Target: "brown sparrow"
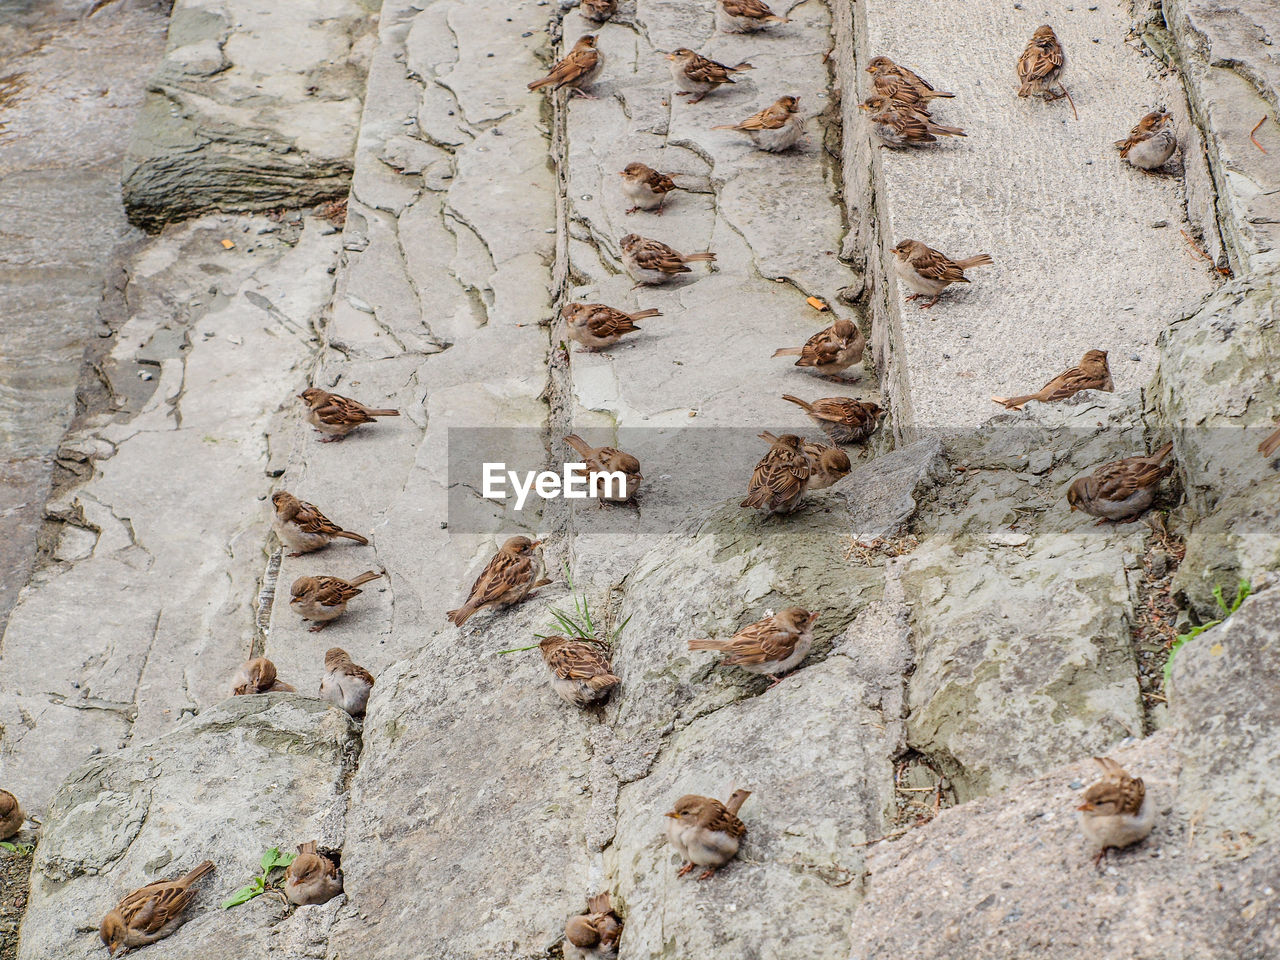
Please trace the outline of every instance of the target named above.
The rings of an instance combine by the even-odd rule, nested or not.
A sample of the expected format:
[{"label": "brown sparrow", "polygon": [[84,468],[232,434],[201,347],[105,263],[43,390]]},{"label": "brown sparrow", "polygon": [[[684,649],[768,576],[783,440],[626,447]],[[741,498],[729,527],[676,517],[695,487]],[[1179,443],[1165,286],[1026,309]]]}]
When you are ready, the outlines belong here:
[{"label": "brown sparrow", "polygon": [[623,192],[633,202],[633,206],[626,210],[626,214],[633,214],[639,210],[656,210],[658,215],[662,214],[667,195],[678,187],[670,176],[658,172],[642,163],[632,161],[619,173],[623,180]]},{"label": "brown sparrow", "polygon": [[327,650],[324,657],[325,673],[319,688],[319,697],[339,706],[352,716],[358,717],[364,715],[374,679],[371,673],[363,667],[353,663],[348,653],[343,649],[335,647]]},{"label": "brown sparrow", "polygon": [[566,960],[615,960],[618,953],[618,944],[623,928],[622,921],[613,910],[608,892],[595,895],[589,899],[586,914],[573,917],[566,923],[564,954]]},{"label": "brown sparrow", "polygon": [[689,640],[689,650],[715,650],[730,654],[720,661],[722,666],[738,666],[750,673],[770,676],[774,685],[780,682],[778,675],[794,670],[807,656],[813,641],[813,626],[819,615],[798,607],[788,607],[742,629],[729,640],[705,638]]},{"label": "brown sparrow", "polygon": [[528,89],[534,91],[550,85],[554,91],[566,86],[570,88],[570,95],[577,94],[590,99],[595,99],[582,90],[597,78],[603,67],[604,59],[596,47],[597,37],[589,34],[579,38],[569,53],[553,67],[545,77],[528,84]]},{"label": "brown sparrow", "polygon": [[586,465],[587,474],[595,472],[620,473],[625,475],[624,489],[619,494],[605,496],[599,485],[590,491],[592,496],[615,502],[626,502],[634,498],[643,479],[639,461],[633,456],[611,447],[592,448],[574,433],[563,438],[565,442],[576,451]]},{"label": "brown sparrow", "polygon": [[716,258],[714,253],[706,252],[683,255],[661,242],[632,233],[622,238],[620,242],[624,266],[637,284],[659,284],[667,282],[679,275],[691,272],[687,264],[693,262],[713,262]]},{"label": "brown sparrow", "polygon": [[264,657],[250,659],[240,666],[232,681],[231,696],[249,695],[273,692],[296,692],[296,688],[277,679],[277,669],[272,661]]},{"label": "brown sparrow", "polygon": [[1258,448],[1265,458],[1270,459],[1280,447],[1280,429],[1277,429],[1260,443]]},{"label": "brown sparrow", "polygon": [[[803,450],[810,466],[810,475],[807,491],[812,492],[828,488],[847,476],[851,470],[851,464],[847,455],[839,448],[806,439],[803,443]],[[771,445],[779,439],[768,430],[757,436]]]},{"label": "brown sparrow", "polygon": [[991,397],[993,401],[1003,404],[1007,409],[1020,410],[1030,401],[1051,402],[1063,400],[1083,390],[1096,390],[1113,393],[1114,389],[1107,359],[1107,351],[1089,350],[1084,355],[1079,366],[1068,369],[1051,380],[1037,393],[1010,398]]},{"label": "brown sparrow", "polygon": [[557,695],[573,706],[585,708],[607,699],[610,693],[621,681],[612,671],[609,661],[598,645],[557,635],[544,637],[539,646],[544,662],[552,674],[552,686]]},{"label": "brown sparrow", "polygon": [[1134,166],[1147,172],[1163,167],[1177,148],[1177,141],[1170,115],[1162,110],[1146,114],[1129,133],[1127,139],[1114,142],[1121,156]]},{"label": "brown sparrow", "polygon": [[580,14],[587,19],[601,24],[606,21],[616,13],[618,5],[617,0],[581,0],[579,7]]},{"label": "brown sparrow", "polygon": [[811,469],[803,448],[803,441],[797,435],[787,434],[777,438],[766,455],[756,465],[749,483],[748,495],[740,506],[764,510],[767,515],[788,513],[794,511],[809,484]]},{"label": "brown sparrow", "polygon": [[332,860],[318,853],[317,841],[311,841],[299,845],[297,855],[285,871],[283,887],[287,900],[296,905],[316,905],[325,903],[343,892],[342,881]]},{"label": "brown sparrow", "polygon": [[748,33],[758,31],[773,23],[789,23],[787,18],[778,16],[761,0],[718,0],[716,11],[716,21],[719,31],[730,33]]},{"label": "brown sparrow", "polygon": [[[1045,25],[1038,28],[1017,61],[1017,71],[1020,82],[1018,97],[1039,96],[1050,102],[1066,96],[1075,115],[1074,103],[1062,82],[1065,72],[1065,55],[1061,45],[1052,28]],[[1054,86],[1058,88],[1058,92],[1052,91]]]},{"label": "brown sparrow", "polygon": [[1098,850],[1094,862],[1096,867],[1109,848],[1123,848],[1139,842],[1150,834],[1154,826],[1155,814],[1154,804],[1146,798],[1144,782],[1141,778],[1130,777],[1118,763],[1107,757],[1095,758],[1103,771],[1103,779],[1089,787],[1085,792],[1084,801],[1077,809],[1081,812],[1080,823],[1084,834]]},{"label": "brown sparrow", "polygon": [[206,860],[181,878],[153,882],[131,892],[120,901],[116,907],[105,915],[100,926],[100,936],[112,956],[122,949],[140,947],[154,942],[173,933],[184,921],[183,913],[195,896],[192,886],[199,880],[214,870],[214,862]]},{"label": "brown sparrow", "polygon": [[543,577],[545,566],[540,550],[541,540],[535,541],[523,536],[516,536],[508,539],[484,568],[471,587],[466,601],[461,607],[447,612],[446,617],[459,628],[477,611],[491,607],[506,607],[520,602],[530,596],[532,591],[551,582]]},{"label": "brown sparrow", "polygon": [[968,283],[963,270],[980,265],[991,265],[995,262],[985,253],[955,262],[938,251],[914,240],[904,240],[893,248],[895,273],[913,293],[905,299],[912,301],[924,296],[930,296],[931,300],[921,305],[921,309],[932,308],[941,292],[952,283]]},{"label": "brown sparrow", "polygon": [[821,398],[810,403],[791,395],[782,395],[782,399],[797,404],[836,444],[850,444],[865,441],[875,430],[883,412],[877,404],[846,397]]},{"label": "brown sparrow", "polygon": [[1090,515],[1101,518],[1099,524],[1107,521],[1132,522],[1152,504],[1159,482],[1173,472],[1173,463],[1162,463],[1172,450],[1173,442],[1168,442],[1153,454],[1130,457],[1104,465],[1089,475],[1077,478],[1071,485],[1066,496],[1072,512],[1078,509]]},{"label": "brown sparrow", "polygon": [[733,130],[745,132],[757,148],[769,152],[783,152],[796,145],[804,134],[804,119],[798,110],[798,96],[784,96],[768,107],[737,124],[713,126],[712,130]]},{"label": "brown sparrow", "polygon": [[643,329],[635,325],[634,321],[663,315],[656,309],[646,309],[633,314],[628,314],[603,304],[568,303],[561,312],[566,322],[569,338],[583,346],[586,351],[592,352],[614,345],[625,335]]},{"label": "brown sparrow", "polygon": [[736,790],[725,805],[712,798],[695,795],[686,795],[679,798],[671,811],[664,814],[669,820],[666,827],[667,839],[685,861],[676,876],[684,876],[698,866],[705,868],[698,880],[706,880],[736,855],[746,828],[736,814],[750,794],[749,790]]},{"label": "brown sparrow", "polygon": [[820,374],[839,380],[844,379],[837,375],[861,360],[865,346],[864,337],[856,325],[849,320],[839,319],[831,326],[811,336],[802,347],[778,348],[773,357],[798,356],[795,366],[812,368]]},{"label": "brown sparrow", "polygon": [[366,537],[345,530],[331,521],[315,506],[283,490],[274,493],[271,498],[274,507],[273,528],[281,541],[293,550],[288,556],[295,557],[326,547],[336,536],[350,539],[367,546],[370,542]]},{"label": "brown sparrow", "polygon": [[899,105],[878,94],[868,98],[859,108],[870,111],[870,122],[873,135],[885,147],[919,146],[935,142],[938,136],[967,136],[961,128],[935,124],[926,112],[916,108]]},{"label": "brown sparrow", "polygon": [[937,91],[914,84],[906,78],[896,73],[877,73],[873,80],[873,87],[876,95],[887,98],[889,103],[915,110],[927,116],[929,115],[928,104],[932,99],[953,97],[953,94]]},{"label": "brown sparrow", "polygon": [[15,796],[7,790],[0,789],[0,840],[6,840],[18,833],[26,819],[23,811]]},{"label": "brown sparrow", "polygon": [[908,68],[897,64],[889,58],[884,56],[877,56],[870,61],[866,69],[867,72],[877,78],[883,76],[896,76],[905,81],[922,98],[930,97],[953,98],[956,94],[947,92],[937,91],[932,85]]},{"label": "brown sparrow", "polygon": [[305,402],[307,409],[305,419],[321,433],[327,435],[320,442],[332,442],[339,441],[362,424],[375,422],[377,417],[400,416],[399,411],[394,409],[371,409],[352,399],[311,387],[297,396]]},{"label": "brown sparrow", "polygon": [[385,575],[384,570],[380,572],[368,571],[349,581],[334,576],[306,576],[297,578],[292,585],[290,603],[303,620],[312,621],[314,625],[310,627],[310,632],[317,632],[344,613],[349,600],[362,593],[358,586]]},{"label": "brown sparrow", "polygon": [[702,56],[687,48],[680,48],[666,56],[671,63],[671,71],[677,87],[677,94],[693,97],[688,103],[698,103],[710,92],[721,85],[736,82],[731,75],[738,72],[754,69],[750,63],[745,61],[734,66],[729,66]]}]

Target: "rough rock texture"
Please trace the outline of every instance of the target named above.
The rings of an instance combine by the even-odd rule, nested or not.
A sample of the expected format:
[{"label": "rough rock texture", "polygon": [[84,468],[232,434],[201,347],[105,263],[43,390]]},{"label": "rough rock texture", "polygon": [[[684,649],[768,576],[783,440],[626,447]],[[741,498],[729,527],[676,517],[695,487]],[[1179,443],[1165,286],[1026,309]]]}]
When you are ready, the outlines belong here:
[{"label": "rough rock texture", "polygon": [[[98,921],[125,893],[148,882],[180,874],[206,858],[215,862],[215,873],[203,881],[185,927],[149,952],[172,960],[261,955],[267,925],[274,927],[270,942],[287,942],[289,929],[319,919],[303,915],[327,908],[306,908],[287,921],[279,901],[267,896],[226,912],[217,905],[258,873],[262,851],[275,845],[287,850],[314,838],[329,847],[340,836],[346,808],[342,791],[360,748],[356,726],[345,713],[319,700],[276,694],[234,698],[156,741],[96,759],[76,771],[54,796],[34,864],[31,903],[24,924],[19,960],[70,960],[101,957],[105,950],[98,936]],[[299,958],[308,954],[282,949],[278,955]]]},{"label": "rough rock texture", "polygon": [[269,0],[177,0],[172,9],[166,55],[149,84],[146,102],[129,146],[123,177],[123,197],[131,221],[151,231],[169,222],[213,211],[251,211],[303,205],[344,195],[350,184],[353,151],[377,9],[373,0],[323,0],[302,4],[276,3]]}]

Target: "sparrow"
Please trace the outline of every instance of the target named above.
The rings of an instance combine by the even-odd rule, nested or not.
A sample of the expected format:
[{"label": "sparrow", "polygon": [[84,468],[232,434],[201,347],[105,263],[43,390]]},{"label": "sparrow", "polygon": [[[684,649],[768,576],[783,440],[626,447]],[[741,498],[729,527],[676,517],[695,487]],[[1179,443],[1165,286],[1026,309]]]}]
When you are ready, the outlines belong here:
[{"label": "sparrow", "polygon": [[598,644],[557,636],[545,636],[538,645],[545,664],[551,672],[553,691],[568,703],[579,708],[586,708],[607,699],[610,693],[621,681],[612,671],[610,663]]},{"label": "sparrow", "polygon": [[1127,458],[1104,465],[1089,475],[1077,478],[1071,485],[1066,496],[1072,512],[1078,509],[1099,519],[1099,524],[1107,521],[1132,522],[1151,505],[1160,481],[1171,474],[1174,468],[1172,463],[1162,463],[1174,447],[1171,441],[1149,456],[1141,455]]},{"label": "sparrow", "polygon": [[446,617],[460,628],[473,614],[484,608],[509,606],[518,603],[532,595],[532,591],[551,582],[543,577],[545,566],[540,550],[541,540],[535,541],[523,536],[516,536],[508,539],[490,560],[472,585],[466,601],[461,607],[447,612]]},{"label": "sparrow", "polygon": [[[1065,53],[1051,26],[1045,25],[1038,28],[1017,61],[1017,71],[1020,83],[1018,97],[1039,96],[1050,102],[1066,96],[1078,120],[1073,101],[1062,82],[1065,72]],[[1060,92],[1052,91],[1055,84]]]},{"label": "sparrow", "polygon": [[605,60],[596,47],[597,36],[588,34],[579,38],[569,53],[552,68],[545,77],[528,84],[528,90],[535,91],[550,85],[554,91],[568,85],[571,94],[576,93],[589,99],[594,99],[582,89],[592,83],[599,76]]},{"label": "sparrow", "polygon": [[798,607],[788,607],[742,629],[729,640],[702,638],[690,640],[688,646],[691,651],[714,650],[730,654],[719,662],[724,666],[737,666],[753,674],[768,675],[773,682],[770,688],[780,682],[779,675],[797,668],[809,652],[813,641],[813,626],[819,615]]},{"label": "sparrow", "polygon": [[914,84],[899,73],[875,73],[872,86],[876,95],[887,98],[890,103],[910,108],[929,116],[928,104],[933,99],[954,97],[953,94],[937,91],[927,87]]},{"label": "sparrow", "polygon": [[606,21],[616,13],[618,5],[617,0],[581,0],[579,8],[580,14],[587,19],[601,24]]},{"label": "sparrow", "polygon": [[26,819],[23,811],[15,796],[7,790],[0,789],[0,840],[6,840],[18,833]]},{"label": "sparrow", "polygon": [[633,314],[628,314],[603,304],[568,303],[562,310],[562,316],[566,322],[569,338],[582,345],[588,353],[614,345],[626,334],[642,330],[634,321],[663,315],[656,309],[645,309]]},{"label": "sparrow", "polygon": [[1260,443],[1258,449],[1269,460],[1280,447],[1280,430],[1279,428]]},{"label": "sparrow", "polygon": [[790,22],[787,18],[778,16],[761,0],[718,0],[716,11],[716,21],[718,29],[728,33],[749,33],[761,30],[770,24]]},{"label": "sparrow", "polygon": [[687,48],[679,48],[666,56],[671,63],[671,71],[677,87],[677,94],[693,97],[688,103],[698,103],[711,91],[723,84],[736,82],[731,74],[755,68],[745,61],[734,66],[729,66],[702,56]]},{"label": "sparrow", "polygon": [[618,953],[618,944],[623,928],[623,922],[613,910],[608,892],[595,895],[589,899],[586,914],[573,917],[566,923],[564,955],[567,960],[615,960]]},{"label": "sparrow", "polygon": [[290,603],[303,620],[312,621],[314,625],[310,627],[310,632],[319,632],[330,622],[343,614],[350,599],[363,592],[357,587],[385,575],[384,570],[380,572],[368,571],[348,581],[332,576],[306,576],[297,578],[292,585]]},{"label": "sparrow", "polygon": [[919,146],[936,142],[938,136],[967,136],[963,129],[934,123],[926,112],[914,108],[898,105],[879,95],[868,98],[859,108],[870,111],[870,123],[873,134],[883,147]]},{"label": "sparrow", "polygon": [[371,673],[363,667],[353,663],[348,653],[339,647],[327,649],[324,657],[325,673],[319,688],[319,697],[339,706],[352,716],[359,717],[364,715],[374,679]]},{"label": "sparrow", "polygon": [[764,510],[766,515],[791,513],[797,506],[809,483],[811,468],[803,450],[803,441],[797,435],[787,434],[776,439],[768,452],[756,465],[749,483],[748,496],[740,505]]},{"label": "sparrow", "polygon": [[836,444],[849,444],[863,442],[874,432],[884,411],[875,403],[846,397],[835,397],[818,399],[810,403],[791,395],[782,395],[782,399],[797,404]]},{"label": "sparrow", "polygon": [[231,692],[231,696],[249,695],[273,692],[296,692],[296,688],[277,679],[277,669],[272,661],[264,657],[250,659],[241,665],[233,678]]},{"label": "sparrow", "polygon": [[658,215],[662,214],[667,194],[678,188],[671,176],[660,173],[643,163],[631,162],[619,173],[623,180],[623,192],[633,202],[633,206],[626,210],[625,214],[633,214],[639,210],[656,210]]},{"label": "sparrow", "polygon": [[311,387],[297,396],[305,402],[307,409],[305,419],[325,435],[320,442],[338,442],[362,424],[375,422],[377,417],[400,416],[399,411],[394,409],[371,409],[353,399]]},{"label": "sparrow", "polygon": [[693,262],[713,262],[716,258],[714,253],[706,252],[683,255],[661,242],[632,233],[622,238],[620,242],[624,266],[637,284],[661,284],[671,280],[680,274],[692,272],[686,264]]},{"label": "sparrow", "polygon": [[1150,834],[1154,826],[1155,814],[1154,804],[1147,800],[1143,779],[1130,777],[1118,763],[1107,757],[1094,757],[1103,770],[1103,778],[1085,791],[1083,803],[1079,805],[1081,829],[1092,844],[1098,848],[1093,865],[1097,866],[1109,848],[1123,848],[1139,842]]},{"label": "sparrow", "polygon": [[1177,141],[1170,115],[1162,110],[1146,114],[1129,133],[1127,139],[1114,142],[1121,156],[1133,166],[1146,171],[1156,170],[1164,166],[1177,148]]},{"label": "sparrow", "polygon": [[706,868],[697,879],[706,880],[736,855],[742,838],[746,833],[746,827],[737,816],[737,812],[751,793],[747,790],[736,790],[725,805],[712,798],[695,795],[686,795],[679,798],[671,811],[664,814],[669,820],[666,826],[667,839],[685,861],[676,876],[684,876],[698,866]]},{"label": "sparrow", "polygon": [[343,892],[342,882],[335,864],[329,858],[318,853],[316,840],[298,845],[298,855],[285,870],[283,887],[287,900],[296,905],[316,905],[325,903]]},{"label": "sparrow", "polygon": [[272,494],[271,500],[274,507],[273,528],[282,543],[294,550],[287,556],[294,557],[323,548],[335,538],[340,537],[353,540],[363,545],[368,545],[370,541],[366,537],[345,530],[331,521],[315,506],[282,490]]},{"label": "sparrow", "polygon": [[745,132],[757,148],[769,152],[784,152],[797,144],[804,134],[804,119],[798,110],[798,96],[784,96],[768,107],[737,124],[713,126],[712,130],[733,130]]},{"label": "sparrow", "polygon": [[930,97],[953,98],[956,94],[947,92],[937,91],[933,86],[911,70],[897,64],[889,58],[884,56],[877,56],[871,60],[865,70],[874,77],[889,76],[895,76],[900,78],[904,81],[922,98]]},{"label": "sparrow", "polygon": [[924,296],[930,296],[931,300],[921,305],[921,309],[931,308],[937,301],[939,295],[949,285],[956,282],[969,283],[963,271],[973,266],[994,264],[992,258],[985,253],[955,262],[938,251],[914,240],[904,240],[893,248],[895,273],[913,292],[906,301],[912,301]]},{"label": "sparrow", "polygon": [[206,860],[179,879],[157,881],[136,889],[121,900],[116,907],[105,915],[100,926],[100,937],[112,956],[122,949],[140,947],[154,942],[173,933],[184,921],[183,913],[195,896],[192,886],[199,880],[214,870],[214,862]]},{"label": "sparrow", "polygon": [[861,332],[854,323],[846,319],[839,319],[831,326],[811,336],[802,347],[779,348],[774,352],[773,357],[798,356],[795,366],[812,368],[820,374],[839,380],[844,379],[837,375],[861,360],[864,351],[865,341]]},{"label": "sparrow", "polygon": [[[838,448],[805,439],[803,443],[803,450],[810,467],[810,477],[807,489],[810,492],[828,488],[843,479],[852,470],[848,455]],[[772,445],[778,438],[770,432],[766,431],[757,436]]]},{"label": "sparrow", "polygon": [[1079,366],[1068,369],[1051,380],[1037,393],[1010,398],[992,397],[993,401],[1004,405],[1007,409],[1020,410],[1030,401],[1053,402],[1065,399],[1082,390],[1096,390],[1113,393],[1114,388],[1107,360],[1107,351],[1089,350],[1083,356]]},{"label": "sparrow", "polygon": [[603,481],[599,482],[591,491],[591,496],[614,502],[624,502],[632,500],[635,496],[643,479],[639,461],[633,456],[611,447],[592,448],[574,433],[563,438],[565,442],[576,451],[586,465],[586,473],[621,473],[625,475],[625,483],[621,492],[607,497],[600,488]]}]

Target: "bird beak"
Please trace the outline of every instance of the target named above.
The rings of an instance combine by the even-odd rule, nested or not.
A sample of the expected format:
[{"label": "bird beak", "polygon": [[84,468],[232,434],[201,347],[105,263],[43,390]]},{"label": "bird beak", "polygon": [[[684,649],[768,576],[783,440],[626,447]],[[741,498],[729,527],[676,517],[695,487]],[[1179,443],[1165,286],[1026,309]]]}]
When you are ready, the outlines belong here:
[{"label": "bird beak", "polygon": [[674,819],[678,817],[677,813],[673,811],[668,812],[664,813],[664,817],[672,818]]},{"label": "bird beak", "polygon": [[814,624],[819,618],[819,613],[815,612],[810,614],[809,621],[810,625]]},{"label": "bird beak", "polygon": [[301,394],[296,395],[296,398],[301,399],[305,399],[304,395],[300,393]]},{"label": "bird beak", "polygon": [[1088,811],[1093,809],[1093,803],[1086,802],[1079,805],[1076,809],[1079,811]]},{"label": "bird beak", "polygon": [[530,545],[529,549],[533,549],[538,547],[542,545],[544,541],[540,539],[539,540],[533,541]]},{"label": "bird beak", "polygon": [[669,53],[666,55],[666,59],[673,61],[676,59],[674,53]]},{"label": "bird beak", "polygon": [[299,597],[292,597],[288,603],[293,604],[298,602],[303,598]]},{"label": "bird beak", "polygon": [[1070,512],[1075,512],[1077,509],[1077,505],[1073,503],[1071,504],[1070,505]]}]

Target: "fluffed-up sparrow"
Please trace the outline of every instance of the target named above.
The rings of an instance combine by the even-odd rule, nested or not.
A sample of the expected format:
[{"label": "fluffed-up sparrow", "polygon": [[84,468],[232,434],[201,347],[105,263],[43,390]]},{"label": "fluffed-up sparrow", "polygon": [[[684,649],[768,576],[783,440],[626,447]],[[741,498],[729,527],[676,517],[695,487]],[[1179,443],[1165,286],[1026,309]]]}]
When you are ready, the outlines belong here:
[{"label": "fluffed-up sparrow", "polygon": [[920,146],[936,142],[938,136],[967,136],[963,129],[934,123],[927,111],[894,103],[882,95],[873,95],[859,107],[869,112],[872,133],[883,146],[894,148]]},{"label": "fluffed-up sparrow", "polygon": [[580,14],[587,19],[599,23],[605,22],[617,12],[618,4],[617,0],[581,0],[579,7]]},{"label": "fluffed-up sparrow", "polygon": [[800,406],[813,421],[837,444],[851,444],[865,441],[875,430],[883,412],[877,404],[848,397],[821,398],[809,403],[791,395],[781,395],[783,399]]},{"label": "fluffed-up sparrow", "polygon": [[[837,447],[805,439],[801,447],[810,465],[810,474],[807,491],[813,492],[828,488],[847,476],[851,470],[851,464],[847,455]],[[757,436],[771,445],[777,442],[777,437],[769,431],[765,431]]]},{"label": "fluffed-up sparrow", "polygon": [[566,960],[615,960],[618,954],[618,946],[623,928],[623,922],[614,911],[609,894],[605,892],[593,896],[589,899],[586,914],[571,917],[566,924],[564,954]]},{"label": "fluffed-up sparrow", "polygon": [[709,251],[684,255],[659,241],[632,234],[625,235],[620,241],[623,263],[631,277],[639,284],[659,284],[668,282],[680,275],[692,272],[686,264],[694,262],[714,262],[717,256]]},{"label": "fluffed-up sparrow", "polygon": [[758,31],[771,24],[789,22],[787,18],[776,15],[762,0],[718,0],[716,11],[716,23],[719,30],[729,33],[749,33]]},{"label": "fluffed-up sparrow", "polygon": [[307,408],[305,419],[324,435],[321,442],[334,442],[342,440],[348,434],[363,424],[375,422],[378,417],[400,416],[399,410],[387,408],[383,409],[370,408],[353,399],[316,388],[310,387],[297,396],[303,400]]},{"label": "fluffed-up sparrow", "polygon": [[1152,171],[1163,167],[1177,148],[1177,140],[1170,114],[1162,110],[1146,114],[1131,131],[1126,139],[1114,142],[1121,156],[1133,166],[1145,171]]},{"label": "fluffed-up sparrow", "polygon": [[296,905],[316,905],[325,903],[343,892],[342,881],[336,866],[329,858],[319,853],[316,840],[298,845],[298,854],[285,871],[283,887],[287,900]]},{"label": "fluffed-up sparrow", "polygon": [[710,92],[723,84],[736,82],[732,74],[755,68],[746,60],[732,67],[701,55],[687,48],[679,48],[666,56],[671,63],[671,72],[677,86],[677,94],[692,97],[689,103],[698,103]]},{"label": "fluffed-up sparrow", "polygon": [[122,949],[141,947],[170,935],[185,921],[184,912],[196,895],[192,885],[215,869],[213,862],[206,860],[179,879],[155,881],[129,893],[103,919],[100,926],[100,939],[108,946],[111,957]]},{"label": "fluffed-up sparrow", "polygon": [[634,204],[624,213],[633,214],[639,210],[656,210],[658,216],[662,214],[667,195],[679,187],[670,176],[663,174],[640,162],[630,162],[620,173],[623,182],[622,191]]},{"label": "fluffed-up sparrow", "polygon": [[274,508],[273,527],[281,542],[292,549],[291,558],[326,547],[334,538],[346,538],[368,546],[369,540],[364,536],[345,530],[330,520],[312,504],[302,500],[282,489],[272,494],[271,500]]},{"label": "fluffed-up sparrow", "polygon": [[937,90],[932,85],[908,68],[897,64],[886,56],[877,56],[871,60],[866,68],[866,72],[876,77],[887,76],[895,76],[900,78],[912,87],[921,98],[935,97],[946,98],[953,98],[956,94]]},{"label": "fluffed-up sparrow", "polygon": [[539,646],[544,662],[552,674],[552,686],[555,693],[568,703],[579,708],[585,708],[607,699],[610,693],[621,681],[612,671],[609,661],[600,645],[553,634],[542,639]]},{"label": "fluffed-up sparrow", "polygon": [[629,314],[603,304],[568,303],[561,312],[566,324],[569,338],[583,346],[585,350],[593,352],[616,344],[625,335],[642,329],[635,324],[636,320],[662,316],[659,310],[650,308]]},{"label": "fluffed-up sparrow", "polygon": [[604,65],[604,58],[596,46],[597,36],[588,34],[580,37],[566,56],[553,66],[546,76],[528,84],[528,90],[535,91],[551,85],[553,91],[568,86],[571,95],[576,93],[589,99],[593,99],[584,89],[598,77]]},{"label": "fluffed-up sparrow", "polygon": [[232,680],[231,695],[236,696],[276,692],[297,692],[295,687],[277,679],[277,667],[269,658],[257,657],[247,661],[239,667]]},{"label": "fluffed-up sparrow", "polygon": [[789,607],[745,627],[728,640],[705,638],[690,640],[688,646],[691,651],[714,650],[728,654],[721,662],[721,666],[737,666],[750,673],[770,676],[774,686],[780,682],[779,676],[797,668],[810,651],[813,640],[813,626],[819,615],[798,607]]},{"label": "fluffed-up sparrow", "polygon": [[740,506],[764,510],[767,515],[788,513],[795,510],[808,486],[811,470],[808,460],[804,453],[802,440],[798,435],[787,434],[775,439],[770,449],[754,468],[749,484],[748,495]]},{"label": "fluffed-up sparrow", "polygon": [[1067,98],[1075,115],[1075,107],[1063,83],[1066,67],[1065,53],[1053,29],[1045,24],[1036,30],[1017,62],[1017,71],[1020,84],[1018,97],[1038,96],[1048,101]]},{"label": "fluffed-up sparrow", "polygon": [[1051,380],[1037,393],[1009,398],[992,397],[993,401],[1004,405],[1007,409],[1020,410],[1030,401],[1051,402],[1063,400],[1083,390],[1096,390],[1113,393],[1114,388],[1107,358],[1107,351],[1089,350],[1083,356],[1078,366],[1068,369]]},{"label": "fluffed-up sparrow", "polygon": [[736,790],[726,803],[707,797],[692,795],[681,796],[675,803],[672,810],[663,815],[668,818],[666,830],[668,840],[684,861],[676,876],[684,876],[699,866],[706,868],[697,879],[706,880],[735,856],[747,829],[736,814],[751,793],[745,790]]},{"label": "fluffed-up sparrow", "polygon": [[784,96],[771,105],[737,124],[712,126],[712,130],[732,130],[745,132],[757,148],[769,152],[783,152],[795,146],[804,135],[804,118],[799,112],[797,96]]},{"label": "fluffed-up sparrow", "polygon": [[1077,478],[1071,485],[1066,496],[1072,511],[1079,510],[1099,518],[1099,524],[1109,520],[1130,523],[1152,505],[1159,482],[1173,472],[1174,464],[1163,462],[1172,450],[1173,442],[1168,442],[1153,454],[1130,457],[1104,465],[1089,475]]},{"label": "fluffed-up sparrow", "polygon": [[1143,779],[1130,777],[1121,766],[1109,757],[1095,757],[1103,772],[1103,778],[1088,788],[1079,807],[1081,828],[1093,846],[1097,847],[1094,863],[1096,867],[1109,848],[1121,849],[1145,839],[1152,831],[1155,819],[1155,805],[1147,798]]},{"label": "fluffed-up sparrow", "polygon": [[811,368],[818,373],[836,380],[844,380],[838,374],[861,360],[865,347],[865,339],[857,325],[846,319],[839,319],[835,323],[810,337],[802,347],[778,348],[772,357],[798,356],[795,366]]},{"label": "fluffed-up sparrow", "polygon": [[615,502],[624,502],[633,500],[643,480],[639,460],[631,455],[609,446],[593,448],[574,433],[563,438],[565,443],[574,449],[586,465],[586,473],[621,473],[625,478],[625,483],[620,491],[615,483],[611,496],[603,478],[590,491],[592,497]]},{"label": "fluffed-up sparrow", "polygon": [[15,796],[9,791],[0,789],[0,840],[6,840],[18,833],[26,819],[25,814]]},{"label": "fluffed-up sparrow", "polygon": [[963,270],[980,265],[992,265],[995,261],[986,253],[956,261],[916,240],[904,240],[893,248],[895,273],[913,293],[905,299],[912,301],[924,296],[932,297],[920,309],[930,309],[937,301],[939,295],[946,287],[954,283],[969,283]]},{"label": "fluffed-up sparrow", "polygon": [[532,591],[551,582],[543,577],[545,566],[540,549],[542,541],[522,536],[515,536],[508,539],[489,561],[471,587],[465,602],[461,607],[447,612],[446,617],[460,628],[472,615],[482,609],[506,607],[518,603],[532,595]]},{"label": "fluffed-up sparrow", "polygon": [[344,613],[348,602],[363,591],[357,588],[363,584],[385,575],[385,570],[379,572],[367,571],[349,581],[333,576],[302,576],[292,583],[290,604],[303,620],[313,622],[309,632],[317,632]]},{"label": "fluffed-up sparrow", "polygon": [[335,704],[352,716],[359,717],[364,715],[374,681],[372,674],[365,668],[352,662],[348,652],[341,648],[335,647],[327,650],[324,657],[325,673],[319,688],[319,697]]},{"label": "fluffed-up sparrow", "polygon": [[1270,459],[1280,447],[1280,429],[1277,429],[1260,443],[1258,448],[1265,458]]}]

